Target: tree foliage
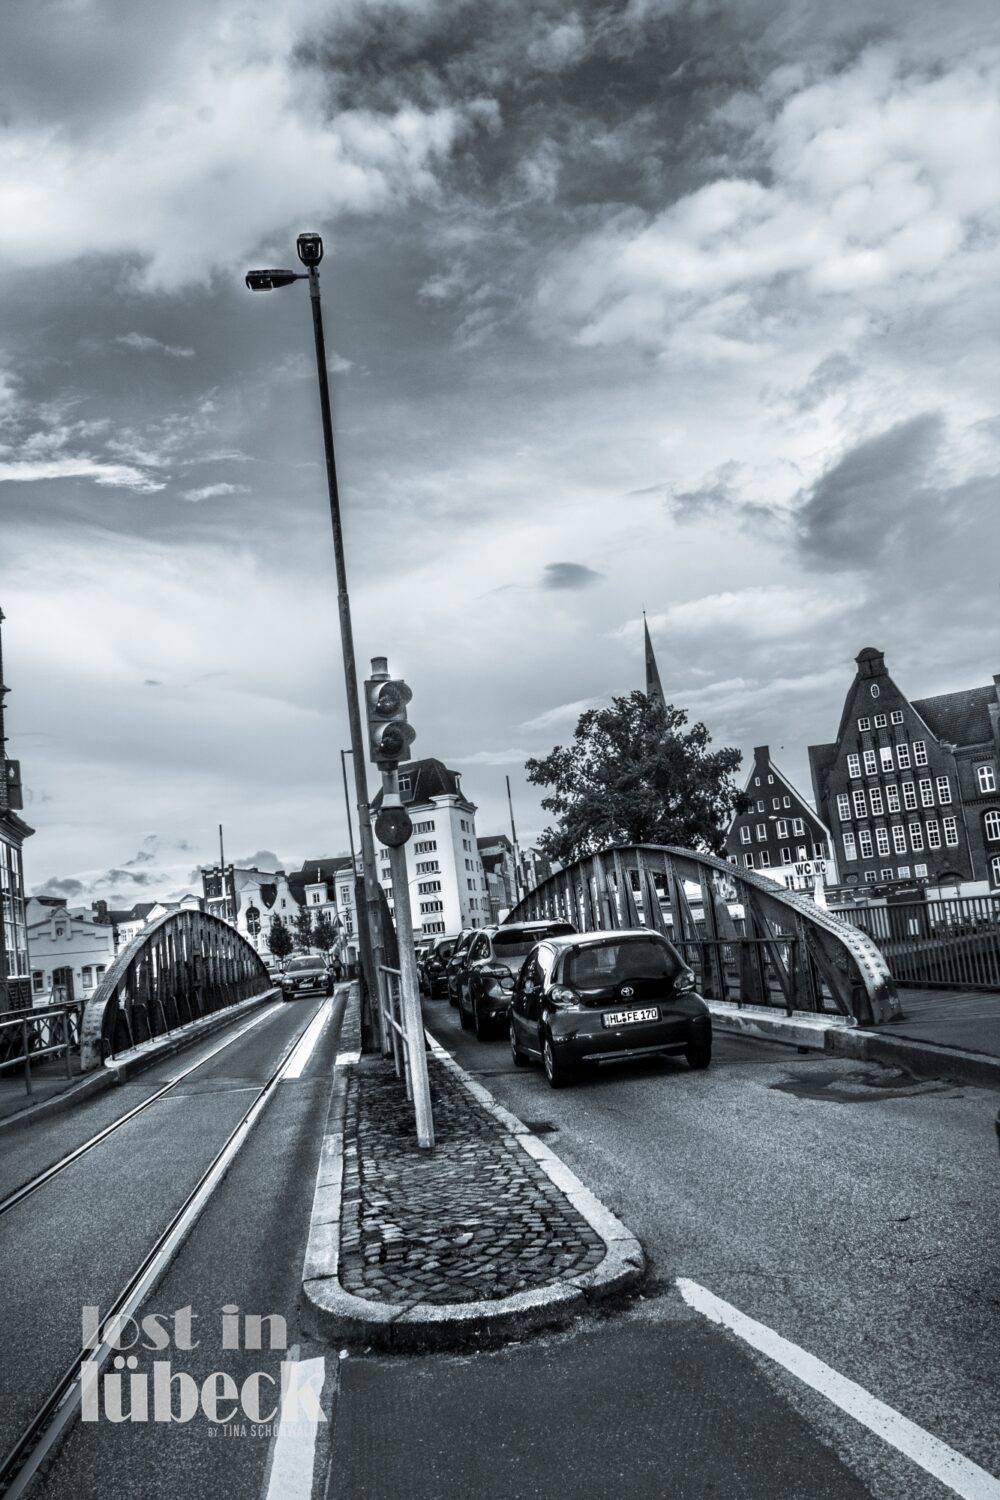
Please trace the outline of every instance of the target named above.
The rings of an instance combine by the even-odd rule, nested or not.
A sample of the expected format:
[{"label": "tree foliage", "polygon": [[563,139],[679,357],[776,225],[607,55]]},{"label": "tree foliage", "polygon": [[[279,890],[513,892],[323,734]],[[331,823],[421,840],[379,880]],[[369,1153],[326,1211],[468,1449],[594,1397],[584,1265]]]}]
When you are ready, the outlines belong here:
[{"label": "tree foliage", "polygon": [[630,696],[613,698],[610,707],[585,711],[578,721],[572,746],[556,746],[548,756],[526,761],[528,781],[551,789],[541,806],[558,820],[538,841],[547,856],[564,864],[616,844],[662,843],[716,853],[723,851],[726,830],[734,812],[743,808],[746,800],[732,779],[742,759],[738,749],[710,750],[711,736],[702,722],[687,729],[688,713],[635,690]]},{"label": "tree foliage", "polygon": [[275,958],[282,960],[290,954],[294,946],[292,936],[287,926],[279,914],[275,913],[271,918],[268,936],[268,944],[270,951]]},{"label": "tree foliage", "polygon": [[321,951],[325,953],[333,949],[337,941],[337,930],[330,916],[329,912],[324,909],[317,914],[313,929],[312,944]]},{"label": "tree foliage", "polygon": [[296,945],[304,952],[308,951],[314,944],[313,915],[305,905],[297,911],[293,920]]}]

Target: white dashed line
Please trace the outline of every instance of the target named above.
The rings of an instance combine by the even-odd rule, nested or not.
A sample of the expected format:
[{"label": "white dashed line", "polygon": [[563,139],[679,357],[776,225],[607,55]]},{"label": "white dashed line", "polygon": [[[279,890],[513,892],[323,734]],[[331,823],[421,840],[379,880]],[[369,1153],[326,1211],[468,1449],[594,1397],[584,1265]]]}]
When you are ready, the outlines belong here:
[{"label": "white dashed line", "polygon": [[714,1323],[724,1326],[802,1381],[923,1469],[963,1500],[1000,1500],[1000,1480],[914,1423],[845,1376],[693,1281],[679,1278],[676,1283],[686,1303]]}]

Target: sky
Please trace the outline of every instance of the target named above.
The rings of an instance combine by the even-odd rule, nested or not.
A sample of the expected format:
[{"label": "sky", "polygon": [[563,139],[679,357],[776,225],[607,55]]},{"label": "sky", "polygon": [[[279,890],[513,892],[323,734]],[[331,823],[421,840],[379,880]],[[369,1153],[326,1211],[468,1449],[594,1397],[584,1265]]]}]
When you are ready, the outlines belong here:
[{"label": "sky", "polygon": [[582,710],[643,685],[642,610],[646,610],[667,698],[709,726],[715,746],[769,744],[782,771],[809,792],[806,746],[833,738],[858,651],[873,644],[911,698],[991,681],[997,650],[1000,430],[1000,15],[993,0],[840,0],[582,0],[336,0],[238,0],[7,0],[0,63],[0,579],[10,752],[23,763],[28,888],[120,905],[187,890],[225,831],[227,859],[298,862],[347,848],[339,749],[349,743],[311,322],[305,286],[254,295],[243,284],[248,267],[294,265],[297,232],[323,234],[322,289],[357,662],[382,654],[413,689],[414,751],[459,769],[482,836],[508,827],[504,776],[510,775],[521,841],[533,841],[547,821],[523,761],[568,740]]}]

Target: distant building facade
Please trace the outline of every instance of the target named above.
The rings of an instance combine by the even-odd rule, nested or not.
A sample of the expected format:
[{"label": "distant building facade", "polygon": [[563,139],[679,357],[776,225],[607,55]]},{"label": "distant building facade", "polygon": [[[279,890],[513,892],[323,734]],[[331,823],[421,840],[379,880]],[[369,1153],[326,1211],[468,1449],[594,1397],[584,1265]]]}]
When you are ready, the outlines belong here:
[{"label": "distant building facade", "polygon": [[500,923],[517,903],[517,873],[513,843],[505,834],[477,838],[477,846],[487,884],[487,893],[489,904],[489,920],[493,923]]},{"label": "distant building facade", "polygon": [[201,869],[205,910],[232,923],[241,934],[262,956],[270,952],[268,937],[272,916],[279,915],[294,935],[293,923],[302,904],[292,889],[285,871],[266,872],[254,867],[245,868],[226,866],[224,873],[215,865]]},{"label": "distant building facade", "polygon": [[0,1011],[30,1007],[32,1003],[29,952],[26,918],[22,857],[23,843],[34,831],[18,814],[23,805],[19,763],[6,755],[5,700],[9,691],[4,682],[2,643],[3,613],[0,609],[0,909]]},{"label": "distant building facade", "polygon": [[49,897],[30,897],[26,903],[26,918],[31,959],[32,1004],[67,1003],[88,998],[99,985],[115,956],[115,929],[108,920],[99,920],[92,909],[71,909],[61,899]]},{"label": "distant building facade", "polygon": [[964,894],[978,894],[1000,885],[1000,673],[991,684],[919,700],[908,700],[889,675],[882,651],[866,647],[856,659],[857,671],[846,698],[835,742],[808,749],[817,809],[828,823],[836,843],[843,883],[859,887],[891,888],[918,882],[930,888],[960,888]]},{"label": "distant building facade", "polygon": [[[462,794],[460,773],[448,769],[439,759],[404,762],[399,769],[399,795],[413,822],[413,835],[405,847],[414,932],[429,936],[487,925],[491,919],[488,886],[478,847],[475,823],[476,806]],[[376,846],[379,880],[393,909],[388,849]],[[379,791],[372,806],[380,807],[382,795]]]},{"label": "distant building facade", "polygon": [[755,747],[751,766],[743,790],[751,805],[748,811],[734,815],[727,834],[726,854],[732,864],[760,873],[792,889],[814,891],[817,873],[826,885],[837,885],[837,872],[830,831],[803,796],[772,761],[768,745]]}]

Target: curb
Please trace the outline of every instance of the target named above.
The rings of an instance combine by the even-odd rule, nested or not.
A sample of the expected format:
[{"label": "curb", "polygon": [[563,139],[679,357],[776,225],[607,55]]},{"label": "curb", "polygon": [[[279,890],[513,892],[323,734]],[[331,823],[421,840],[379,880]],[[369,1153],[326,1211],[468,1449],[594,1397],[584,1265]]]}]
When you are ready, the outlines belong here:
[{"label": "curb", "polygon": [[503,1340],[538,1328],[563,1325],[585,1310],[588,1304],[635,1287],[645,1275],[645,1259],[639,1241],[544,1143],[467,1074],[428,1032],[428,1048],[535,1162],[605,1244],[605,1258],[593,1269],[558,1279],[542,1287],[497,1298],[461,1303],[389,1303],[361,1298],[344,1290],[339,1278],[344,1129],[348,1079],[347,1068],[337,1072],[332,1093],[328,1131],[322,1147],[302,1280],[308,1331],[332,1342],[357,1342],[394,1351],[455,1347],[475,1340],[478,1344]]},{"label": "curb", "polygon": [[280,993],[280,987],[275,987],[236,1005],[189,1023],[166,1036],[143,1044],[121,1057],[108,1061],[73,1085],[46,1099],[0,1119],[0,1130],[17,1124],[33,1125],[53,1114],[69,1109],[89,1098],[126,1082],[152,1065],[183,1050],[187,1045],[219,1030],[232,1019],[239,1017],[275,999]]},{"label": "curb", "polygon": [[919,1077],[943,1079],[991,1089],[1000,1089],[1000,1057],[858,1027],[845,1018],[796,1014],[792,1017],[760,1007],[741,1007],[713,1000],[708,1002],[715,1031],[842,1057],[895,1067]]}]

